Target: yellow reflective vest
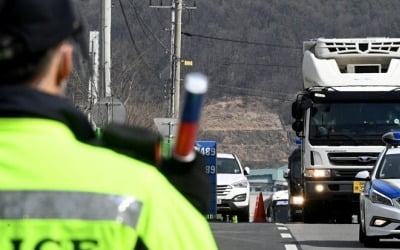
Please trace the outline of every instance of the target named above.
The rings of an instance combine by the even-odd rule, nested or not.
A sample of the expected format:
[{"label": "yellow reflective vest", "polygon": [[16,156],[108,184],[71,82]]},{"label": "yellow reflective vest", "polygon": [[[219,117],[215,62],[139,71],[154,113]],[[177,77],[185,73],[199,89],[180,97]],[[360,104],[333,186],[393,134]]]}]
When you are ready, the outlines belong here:
[{"label": "yellow reflective vest", "polygon": [[159,249],[177,250],[182,249],[186,250],[195,249],[208,250],[217,248],[209,226],[204,216],[197,211],[154,167],[116,153],[110,150],[85,144],[76,140],[73,134],[64,124],[52,120],[32,118],[0,118],[0,250],[56,250],[61,249],[76,250]]}]

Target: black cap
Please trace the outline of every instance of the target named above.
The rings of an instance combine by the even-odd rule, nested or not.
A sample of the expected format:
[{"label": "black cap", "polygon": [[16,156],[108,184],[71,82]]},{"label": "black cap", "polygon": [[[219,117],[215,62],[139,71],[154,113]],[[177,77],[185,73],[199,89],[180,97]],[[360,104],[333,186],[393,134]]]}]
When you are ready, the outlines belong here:
[{"label": "black cap", "polygon": [[88,44],[85,40],[84,30],[81,15],[71,0],[0,0],[0,61],[14,58],[29,53],[43,52],[57,45],[64,40],[71,38],[77,42],[81,48],[83,54],[85,57]]}]

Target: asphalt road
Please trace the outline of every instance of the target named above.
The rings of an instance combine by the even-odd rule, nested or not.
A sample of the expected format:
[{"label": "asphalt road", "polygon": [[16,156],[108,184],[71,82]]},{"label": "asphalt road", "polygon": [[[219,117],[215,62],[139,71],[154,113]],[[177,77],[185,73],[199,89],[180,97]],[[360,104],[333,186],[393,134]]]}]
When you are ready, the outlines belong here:
[{"label": "asphalt road", "polygon": [[296,250],[295,240],[289,237],[288,231],[277,229],[282,226],[271,223],[211,223],[211,227],[213,231],[220,250],[261,250],[265,249],[272,250],[276,249],[285,250]]},{"label": "asphalt road", "polygon": [[[358,224],[302,224],[288,224],[287,227],[301,246],[302,250],[319,250],[338,249],[342,250],[365,249],[377,249],[375,248],[367,248],[358,241]],[[391,240],[382,240],[378,248],[389,249],[400,249],[400,241],[395,239]]]},{"label": "asphalt road", "polygon": [[358,242],[358,224],[313,224],[293,223],[295,224],[267,223],[210,223],[220,250],[264,250],[327,250],[338,249],[343,250],[366,249],[387,249],[389,250],[400,249],[400,240],[381,240],[381,244],[376,248],[367,248],[362,244]]},{"label": "asphalt road", "polygon": [[292,223],[252,223],[256,200],[258,194],[251,194],[250,199],[250,223],[241,223],[211,222],[210,224],[212,229],[220,250],[289,250],[327,250],[338,249],[343,250],[366,249],[387,249],[389,250],[400,249],[400,240],[382,240],[378,248],[367,248],[358,241],[358,224],[314,224]]}]

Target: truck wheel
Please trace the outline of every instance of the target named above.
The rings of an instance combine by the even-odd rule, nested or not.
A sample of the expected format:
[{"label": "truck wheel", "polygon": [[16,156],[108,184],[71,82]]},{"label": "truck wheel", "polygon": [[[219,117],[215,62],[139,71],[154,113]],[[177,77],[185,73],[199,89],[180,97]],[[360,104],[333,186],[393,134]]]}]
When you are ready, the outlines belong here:
[{"label": "truck wheel", "polygon": [[290,213],[290,221],[293,222],[299,222],[303,220],[302,216],[298,214],[291,212]]},{"label": "truck wheel", "polygon": [[317,214],[314,213],[314,209],[310,208],[312,207],[310,206],[305,205],[303,208],[303,217],[304,223],[313,223],[317,220],[316,219]]},{"label": "truck wheel", "polygon": [[289,221],[294,222],[298,222],[303,221],[303,213],[296,213],[296,208],[292,207],[293,206],[289,206],[289,213],[288,211],[289,217]]}]

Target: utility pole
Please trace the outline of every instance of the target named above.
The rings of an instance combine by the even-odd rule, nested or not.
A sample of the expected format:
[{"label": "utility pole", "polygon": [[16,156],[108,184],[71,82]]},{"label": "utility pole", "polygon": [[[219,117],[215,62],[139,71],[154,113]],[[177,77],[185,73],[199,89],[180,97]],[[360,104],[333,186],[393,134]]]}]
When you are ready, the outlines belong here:
[{"label": "utility pole", "polygon": [[182,13],[183,9],[196,9],[195,5],[191,7],[183,7],[183,0],[171,0],[171,5],[163,5],[162,1],[157,5],[153,5],[151,0],[150,1],[150,8],[166,8],[171,10],[171,23],[170,34],[171,38],[170,57],[170,80],[171,84],[169,100],[169,104],[168,115],[172,118],[178,118],[180,101],[180,80],[181,52],[181,41]]},{"label": "utility pole", "polygon": [[174,106],[172,114],[173,119],[174,118],[178,118],[179,111],[180,105],[180,77],[181,55],[181,38],[182,16],[182,1],[184,0],[177,0],[175,4],[176,9],[175,14],[175,47],[174,51],[175,55],[174,62],[174,81],[173,85],[174,99]]},{"label": "utility pole", "polygon": [[[104,100],[109,99],[111,100],[112,93],[111,92],[111,0],[102,0],[102,19],[101,42],[101,83],[101,87],[100,98]],[[111,117],[110,112],[110,107],[112,110],[112,105],[107,105],[106,103],[107,108],[107,112],[106,119],[108,123]],[[104,123],[100,125],[105,125]]]},{"label": "utility pole", "polygon": [[[91,71],[88,88],[88,103],[91,109],[92,109],[94,104],[97,103],[98,99],[98,92],[99,86],[98,88],[99,72],[98,68],[99,64],[99,32],[97,31],[90,31],[90,35],[89,54],[92,64],[91,67]],[[89,119],[92,124],[94,123],[93,118],[93,114],[89,113]]]}]

